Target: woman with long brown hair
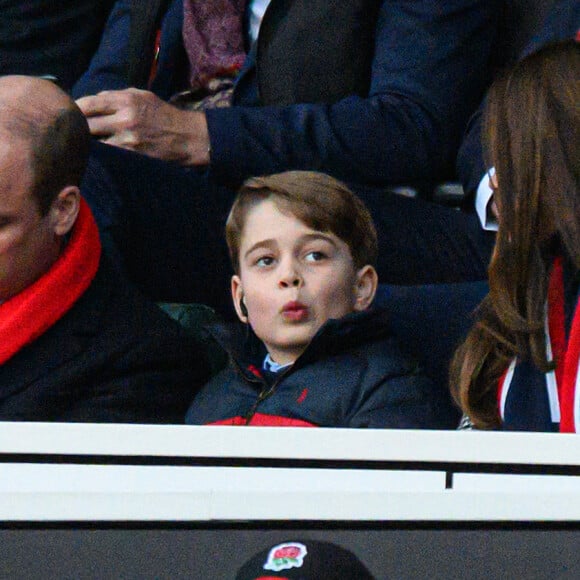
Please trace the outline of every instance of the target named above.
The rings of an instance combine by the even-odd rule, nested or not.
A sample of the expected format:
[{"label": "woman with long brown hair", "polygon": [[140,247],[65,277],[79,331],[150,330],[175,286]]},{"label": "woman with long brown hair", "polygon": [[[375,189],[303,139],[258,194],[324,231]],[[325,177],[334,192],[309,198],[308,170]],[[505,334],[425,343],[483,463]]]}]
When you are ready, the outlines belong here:
[{"label": "woman with long brown hair", "polygon": [[580,315],[579,296],[580,274],[580,44],[571,40],[545,47],[521,61],[494,83],[488,96],[484,122],[488,163],[497,171],[489,179],[494,188],[494,200],[499,222],[499,230],[489,272],[490,293],[480,307],[478,320],[455,355],[451,371],[452,390],[457,401],[476,428],[499,428],[523,430],[580,432]]}]

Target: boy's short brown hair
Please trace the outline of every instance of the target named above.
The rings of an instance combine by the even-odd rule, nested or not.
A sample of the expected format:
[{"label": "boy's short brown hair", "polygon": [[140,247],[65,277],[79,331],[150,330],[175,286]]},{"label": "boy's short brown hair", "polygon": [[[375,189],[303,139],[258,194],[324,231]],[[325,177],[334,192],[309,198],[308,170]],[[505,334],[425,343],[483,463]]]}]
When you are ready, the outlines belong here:
[{"label": "boy's short brown hair", "polygon": [[348,245],[356,268],[359,269],[368,264],[375,266],[378,250],[377,233],[369,211],[363,203],[345,184],[323,173],[308,171],[288,171],[268,176],[249,178],[241,187],[230,212],[226,225],[226,239],[234,271],[239,274],[239,255],[241,239],[248,211],[258,203],[273,196],[281,211],[290,213],[313,230],[332,233]]}]

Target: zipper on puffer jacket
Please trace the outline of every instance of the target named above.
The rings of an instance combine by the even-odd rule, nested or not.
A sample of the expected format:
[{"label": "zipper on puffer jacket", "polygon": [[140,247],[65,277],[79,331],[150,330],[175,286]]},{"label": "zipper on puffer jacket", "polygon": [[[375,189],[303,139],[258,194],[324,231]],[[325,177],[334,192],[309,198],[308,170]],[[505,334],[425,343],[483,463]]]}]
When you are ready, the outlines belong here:
[{"label": "zipper on puffer jacket", "polygon": [[265,380],[260,381],[256,379],[251,379],[245,375],[246,379],[249,379],[253,382],[262,382],[263,387],[256,400],[245,416],[245,425],[249,425],[253,417],[257,411],[258,406],[265,400],[274,393],[275,389],[287,373],[285,372],[281,372],[279,377],[278,375],[269,387]]}]

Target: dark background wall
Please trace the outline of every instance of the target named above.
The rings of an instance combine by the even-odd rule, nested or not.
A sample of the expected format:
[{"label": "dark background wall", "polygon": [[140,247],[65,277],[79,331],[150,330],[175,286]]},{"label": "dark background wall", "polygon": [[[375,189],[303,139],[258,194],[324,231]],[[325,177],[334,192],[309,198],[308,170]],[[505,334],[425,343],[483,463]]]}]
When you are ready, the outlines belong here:
[{"label": "dark background wall", "polygon": [[115,0],[0,0],[0,75],[11,74],[52,75],[58,78],[62,87],[68,90],[86,68],[99,42],[109,11]]}]

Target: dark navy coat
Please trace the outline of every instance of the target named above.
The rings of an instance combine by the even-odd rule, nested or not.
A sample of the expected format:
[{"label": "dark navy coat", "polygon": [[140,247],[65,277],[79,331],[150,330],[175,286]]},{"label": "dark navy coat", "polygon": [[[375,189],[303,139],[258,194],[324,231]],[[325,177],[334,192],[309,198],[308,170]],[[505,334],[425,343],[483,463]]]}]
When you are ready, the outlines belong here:
[{"label": "dark navy coat", "polygon": [[212,326],[213,335],[231,355],[230,365],[211,380],[195,398],[186,416],[186,424],[222,424],[283,425],[298,426],[392,428],[455,428],[445,423],[449,413],[441,413],[442,406],[449,403],[431,381],[422,374],[417,364],[401,352],[390,332],[387,311],[371,310],[350,315],[338,320],[329,320],[318,332],[305,351],[290,368],[272,376],[261,370],[266,352],[262,344],[252,333],[247,334],[240,324]]},{"label": "dark navy coat", "polygon": [[118,277],[103,261],[91,286],[69,311],[44,334],[0,366],[0,421],[54,421],[148,423],[182,423],[184,413],[198,389],[208,378],[209,367],[197,344],[183,334],[181,327],[166,315],[154,304],[148,302]]}]

